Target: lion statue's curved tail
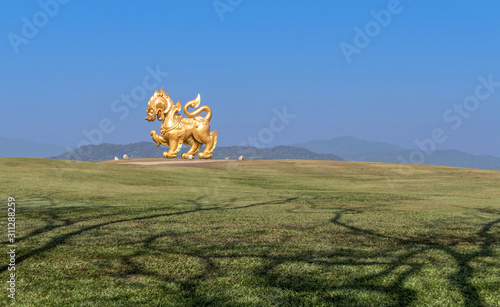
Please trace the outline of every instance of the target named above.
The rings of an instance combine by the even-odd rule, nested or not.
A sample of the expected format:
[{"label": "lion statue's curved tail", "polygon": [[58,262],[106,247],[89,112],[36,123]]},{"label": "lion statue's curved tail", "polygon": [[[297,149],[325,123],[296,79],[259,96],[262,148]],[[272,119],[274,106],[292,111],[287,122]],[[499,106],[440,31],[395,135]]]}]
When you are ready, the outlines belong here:
[{"label": "lion statue's curved tail", "polygon": [[[209,122],[212,116],[212,111],[210,107],[206,106],[197,107],[200,105],[201,99],[200,94],[198,94],[197,98],[186,103],[184,106],[183,110],[186,116],[192,118],[199,115],[201,113],[205,111],[207,112],[206,116],[204,118]],[[199,108],[192,112],[188,111],[188,107],[195,108]]]}]

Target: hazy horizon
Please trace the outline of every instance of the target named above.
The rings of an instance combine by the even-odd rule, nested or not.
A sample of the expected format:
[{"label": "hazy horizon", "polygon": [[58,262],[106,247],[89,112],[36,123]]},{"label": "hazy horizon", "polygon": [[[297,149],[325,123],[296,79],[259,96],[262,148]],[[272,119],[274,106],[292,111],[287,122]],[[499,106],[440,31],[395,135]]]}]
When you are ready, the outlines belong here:
[{"label": "hazy horizon", "polygon": [[[373,140],[368,140],[355,137],[354,136],[344,135],[345,136],[331,137],[333,138],[311,140],[304,142],[299,143],[283,144],[275,144],[267,146],[261,146],[256,148],[266,149],[272,148],[278,146],[294,146],[299,145],[306,144],[310,142],[321,141],[328,141],[340,138],[351,138],[372,143],[379,143],[387,145],[392,145],[397,146],[404,150],[410,150],[421,151],[417,145],[411,148],[402,146],[395,144]],[[67,152],[78,148],[62,144],[46,143],[32,142],[41,145],[51,145],[63,148]],[[127,143],[121,143],[103,142],[99,144],[124,145],[129,145],[134,144],[140,142],[151,142],[148,140],[144,140],[140,141]],[[469,152],[458,150],[462,152],[479,156],[483,155],[488,156],[496,157],[500,158],[500,156],[479,153]],[[5,137],[0,136],[0,140],[5,139],[10,139],[16,141],[20,141],[33,142],[25,139],[17,139]],[[440,148],[430,151],[432,152],[436,151],[457,150],[456,148]],[[218,147],[223,147],[240,146],[240,144],[225,144],[227,145],[217,146]],[[49,157],[54,157],[59,155],[52,155]],[[316,153],[315,150],[310,149],[311,151]],[[334,152],[327,152],[333,154],[337,154]],[[303,146],[298,146],[304,148],[308,148]],[[250,143],[246,145],[251,146]],[[11,157],[17,157],[16,155]],[[406,158],[405,156],[402,157]]]}]

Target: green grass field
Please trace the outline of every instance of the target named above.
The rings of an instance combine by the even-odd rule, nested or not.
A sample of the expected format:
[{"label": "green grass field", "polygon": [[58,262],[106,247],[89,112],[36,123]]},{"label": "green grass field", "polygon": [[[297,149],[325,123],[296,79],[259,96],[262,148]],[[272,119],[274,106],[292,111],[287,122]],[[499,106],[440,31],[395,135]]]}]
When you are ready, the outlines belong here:
[{"label": "green grass field", "polygon": [[391,306],[500,306],[500,171],[465,169],[420,165],[410,167],[394,164],[317,161],[239,161],[199,164],[191,166],[152,166],[111,163],[90,163],[37,159],[0,159],[0,179],[2,252],[0,257],[1,305],[13,303],[7,297],[7,199],[14,196],[16,202],[16,306]]}]

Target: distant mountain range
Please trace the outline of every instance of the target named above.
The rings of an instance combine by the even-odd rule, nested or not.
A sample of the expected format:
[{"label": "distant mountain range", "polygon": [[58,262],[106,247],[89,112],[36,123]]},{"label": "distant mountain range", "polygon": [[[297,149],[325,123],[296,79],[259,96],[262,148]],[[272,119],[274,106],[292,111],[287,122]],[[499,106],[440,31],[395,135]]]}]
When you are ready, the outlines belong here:
[{"label": "distant mountain range", "polygon": [[[394,145],[385,143],[364,141],[350,136],[344,136],[322,141],[315,140],[306,143],[296,144],[292,145],[296,147],[306,148],[317,153],[335,153],[349,161],[374,162],[401,163],[400,157],[407,161],[414,150],[407,149]],[[487,169],[500,170],[500,158],[486,155],[476,155],[463,152],[456,150],[437,150],[433,152],[425,152],[425,157],[424,164]]]},{"label": "distant mountain range", "polygon": [[389,152],[398,152],[406,150],[396,145],[378,142],[371,142],[358,139],[351,136],[341,136],[343,137],[338,137],[327,140],[315,140],[299,144],[294,144],[291,146],[306,148],[314,152],[321,153],[330,153],[334,152],[348,160],[358,161],[360,156],[368,153]]},{"label": "distant mountain range", "polygon": [[[278,146],[271,148],[260,148],[236,146],[222,147],[217,147],[214,152],[214,158],[221,159],[228,158],[235,159],[242,155],[247,159],[299,159],[322,160],[346,160],[351,161],[401,163],[401,158],[407,161],[414,150],[403,148],[395,145],[379,142],[371,142],[348,136],[344,136],[321,141],[315,140],[290,146]],[[112,160],[115,156],[121,159],[125,153],[131,158],[161,158],[166,147],[159,148],[152,142],[142,142],[126,145],[105,144],[85,146],[67,153],[63,146],[48,144],[43,144],[22,140],[6,138],[0,138],[0,157],[29,157],[44,158],[53,157],[59,159],[65,159],[87,161],[99,161]],[[438,150],[433,152],[425,153],[425,164],[487,169],[500,170],[500,158],[487,155],[476,155],[456,150]],[[182,153],[187,151],[188,147],[184,146],[178,156]]]},{"label": "distant mountain range", "polygon": [[64,154],[67,150],[63,146],[52,144],[41,144],[25,140],[15,139],[0,137],[0,157],[15,157],[38,158],[46,158],[54,156]]},{"label": "distant mountain range", "polygon": [[[166,147],[158,147],[152,142],[140,142],[127,145],[105,144],[84,146],[58,156],[53,158],[57,159],[76,160],[94,162],[112,160],[116,157],[121,159],[125,153],[129,158],[162,158]],[[242,155],[247,159],[295,159],[318,160],[334,160],[338,161],[344,159],[334,154],[320,154],[312,152],[306,149],[288,146],[278,146],[271,148],[259,148],[244,146],[232,146],[230,147],[217,147],[213,154],[215,159],[222,159],[226,158],[235,159]],[[185,145],[178,154],[178,158],[190,148]]]}]

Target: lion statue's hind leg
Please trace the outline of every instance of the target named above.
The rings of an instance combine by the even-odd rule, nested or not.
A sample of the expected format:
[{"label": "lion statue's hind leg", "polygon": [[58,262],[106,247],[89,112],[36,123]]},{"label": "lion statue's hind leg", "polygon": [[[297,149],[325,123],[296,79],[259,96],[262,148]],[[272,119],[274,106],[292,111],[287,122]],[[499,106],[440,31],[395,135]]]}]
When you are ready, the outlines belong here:
[{"label": "lion statue's hind leg", "polygon": [[213,157],[212,153],[215,148],[217,141],[217,130],[216,130],[209,134],[209,136],[205,136],[202,140],[206,145],[205,146],[205,150],[201,153],[198,154],[199,158],[202,159],[212,159]]},{"label": "lion statue's hind leg", "polygon": [[185,153],[183,153],[181,157],[184,159],[188,159],[190,155],[194,156],[195,155],[198,153],[202,145],[203,144],[197,141],[192,137],[191,137],[184,141],[184,143],[187,145],[191,146],[191,148]]},{"label": "lion statue's hind leg", "polygon": [[211,136],[214,140],[212,147],[210,151],[212,153],[216,146],[217,142],[217,130],[214,131],[210,134]]}]

